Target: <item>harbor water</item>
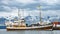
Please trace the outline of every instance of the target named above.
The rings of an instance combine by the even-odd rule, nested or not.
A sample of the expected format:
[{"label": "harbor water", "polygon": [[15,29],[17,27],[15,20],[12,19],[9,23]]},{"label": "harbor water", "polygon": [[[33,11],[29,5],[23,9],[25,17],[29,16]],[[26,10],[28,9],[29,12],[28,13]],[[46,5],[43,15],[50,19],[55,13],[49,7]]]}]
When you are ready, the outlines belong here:
[{"label": "harbor water", "polygon": [[43,31],[39,30],[25,30],[13,31],[8,31],[5,29],[0,29],[0,34],[59,34],[60,32],[59,30],[50,31],[46,31],[42,30]]}]

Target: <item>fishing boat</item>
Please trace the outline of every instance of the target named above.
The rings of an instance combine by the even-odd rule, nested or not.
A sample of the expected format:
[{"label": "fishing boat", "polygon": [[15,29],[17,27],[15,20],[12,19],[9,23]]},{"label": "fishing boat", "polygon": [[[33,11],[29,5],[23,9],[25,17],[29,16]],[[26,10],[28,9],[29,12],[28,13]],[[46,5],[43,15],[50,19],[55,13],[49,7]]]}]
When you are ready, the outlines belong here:
[{"label": "fishing boat", "polygon": [[7,30],[52,30],[52,25],[39,25],[37,26],[38,25],[34,26],[35,25],[29,26],[27,27],[25,23],[20,24],[16,23],[14,23],[11,25],[6,27]]},{"label": "fishing boat", "polygon": [[[27,26],[24,19],[20,19],[21,15],[20,17],[19,11],[21,10],[18,10],[18,21],[14,21],[14,23],[10,22],[6,22],[5,25],[6,23],[6,29],[9,30],[52,30],[52,26],[53,28],[52,24],[44,24],[46,23],[42,24],[44,23],[40,21],[42,20],[40,19],[39,26],[37,23],[38,26],[33,26],[35,25],[31,26],[28,26],[27,28]],[[41,14],[40,12],[40,18],[41,18]]]}]

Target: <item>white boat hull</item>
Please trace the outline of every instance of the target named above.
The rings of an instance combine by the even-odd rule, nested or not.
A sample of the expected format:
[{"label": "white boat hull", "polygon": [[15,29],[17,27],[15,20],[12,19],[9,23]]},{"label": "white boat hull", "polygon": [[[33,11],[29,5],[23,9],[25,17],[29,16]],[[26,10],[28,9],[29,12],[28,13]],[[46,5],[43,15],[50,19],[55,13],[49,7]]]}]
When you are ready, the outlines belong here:
[{"label": "white boat hull", "polygon": [[6,27],[7,30],[45,30],[52,29],[52,25],[48,25],[44,26],[40,26],[28,27]]}]

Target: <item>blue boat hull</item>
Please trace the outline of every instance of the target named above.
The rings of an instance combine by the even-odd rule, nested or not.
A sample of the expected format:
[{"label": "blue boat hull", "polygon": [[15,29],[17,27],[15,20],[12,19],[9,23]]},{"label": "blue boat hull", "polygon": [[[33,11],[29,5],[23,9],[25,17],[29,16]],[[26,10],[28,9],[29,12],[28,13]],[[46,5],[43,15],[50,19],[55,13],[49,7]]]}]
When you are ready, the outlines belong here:
[{"label": "blue boat hull", "polygon": [[6,26],[0,26],[0,29],[6,29]]}]

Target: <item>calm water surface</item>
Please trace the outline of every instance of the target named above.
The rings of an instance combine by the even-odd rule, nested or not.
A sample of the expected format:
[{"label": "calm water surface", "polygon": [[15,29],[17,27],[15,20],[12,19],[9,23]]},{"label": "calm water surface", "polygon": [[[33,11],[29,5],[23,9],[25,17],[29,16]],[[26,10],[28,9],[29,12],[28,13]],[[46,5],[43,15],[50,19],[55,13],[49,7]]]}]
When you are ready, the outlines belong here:
[{"label": "calm water surface", "polygon": [[5,29],[0,29],[0,34],[59,34],[60,32],[59,30],[50,31],[46,31],[36,30],[23,30],[19,31],[21,30],[17,31],[8,31]]}]

